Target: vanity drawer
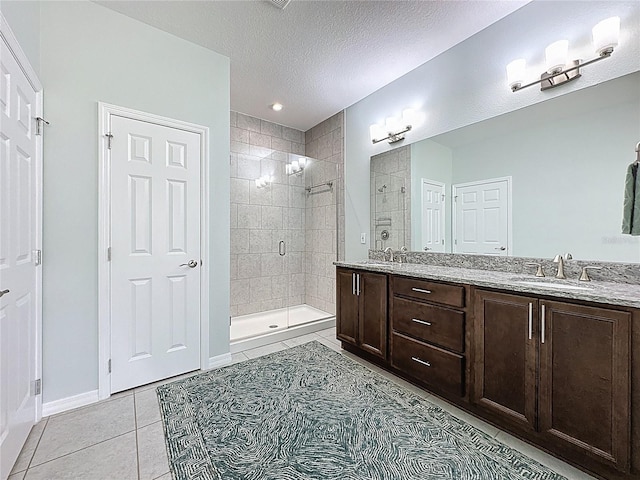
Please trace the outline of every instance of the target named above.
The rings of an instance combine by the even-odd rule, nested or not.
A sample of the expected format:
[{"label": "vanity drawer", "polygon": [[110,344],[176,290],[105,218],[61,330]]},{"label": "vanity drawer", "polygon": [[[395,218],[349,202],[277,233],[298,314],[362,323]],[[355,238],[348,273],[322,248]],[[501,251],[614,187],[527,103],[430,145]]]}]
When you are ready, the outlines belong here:
[{"label": "vanity drawer", "polygon": [[395,330],[434,344],[460,352],[464,352],[465,326],[465,313],[424,303],[393,297],[392,328]]},{"label": "vanity drawer", "polygon": [[392,351],[391,360],[394,367],[415,378],[427,384],[432,385],[435,389],[462,396],[464,392],[464,360],[462,356],[423,343],[395,333],[392,336]]},{"label": "vanity drawer", "polygon": [[397,295],[401,295],[432,302],[459,307],[463,307],[465,292],[463,286],[459,286],[408,278],[393,276],[393,293]]}]

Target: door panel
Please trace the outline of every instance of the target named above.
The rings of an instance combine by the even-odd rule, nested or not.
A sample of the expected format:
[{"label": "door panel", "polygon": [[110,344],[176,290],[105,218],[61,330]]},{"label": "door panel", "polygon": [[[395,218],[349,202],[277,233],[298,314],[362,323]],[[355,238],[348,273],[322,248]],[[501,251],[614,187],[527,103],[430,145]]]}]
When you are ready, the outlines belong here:
[{"label": "door panel", "polygon": [[352,271],[337,268],[336,273],[337,310],[336,321],[337,338],[353,345],[357,345],[358,317],[358,297],[356,294],[356,273]]},{"label": "door panel", "polygon": [[0,43],[0,68],[1,72],[0,101],[0,291],[8,291],[0,297],[0,478],[7,477],[36,419],[37,401],[31,386],[36,377],[36,349],[39,300],[37,271],[34,261],[33,252],[37,247],[38,224],[39,220],[38,203],[41,197],[40,162],[38,155],[38,139],[35,135],[34,128],[38,97],[3,39]]},{"label": "door panel", "polygon": [[537,300],[526,297],[479,290],[476,297],[476,320],[477,324],[475,372],[473,398],[474,403],[497,417],[500,421],[523,431],[532,431],[536,424],[536,380],[537,358],[536,352],[537,332]]},{"label": "door panel", "polygon": [[460,253],[494,255],[508,255],[510,213],[511,207],[509,203],[509,179],[502,179],[498,180],[489,180],[470,184],[454,185],[455,210],[454,235],[454,253]]},{"label": "door panel", "polygon": [[199,368],[200,346],[200,138],[198,134],[114,115],[111,119],[112,142],[111,167],[112,203],[111,207],[112,245],[111,279],[112,303],[112,366],[111,391],[115,392]]},{"label": "door panel", "polygon": [[435,252],[444,253],[445,249],[444,229],[445,209],[444,201],[445,189],[444,184],[426,179],[422,179],[422,246],[422,250]]},{"label": "door panel", "polygon": [[[550,444],[557,445],[559,451],[576,452],[583,457],[585,453],[599,463],[611,464],[623,471],[628,469],[629,422],[629,371],[630,313],[547,301],[540,303],[544,308],[545,335],[540,344],[540,403],[539,412],[540,430]],[[598,421],[585,422],[584,418],[592,418]]]},{"label": "door panel", "polygon": [[359,332],[358,334],[360,347],[373,354],[382,358],[387,358],[387,275],[367,272],[356,273],[359,277]]}]

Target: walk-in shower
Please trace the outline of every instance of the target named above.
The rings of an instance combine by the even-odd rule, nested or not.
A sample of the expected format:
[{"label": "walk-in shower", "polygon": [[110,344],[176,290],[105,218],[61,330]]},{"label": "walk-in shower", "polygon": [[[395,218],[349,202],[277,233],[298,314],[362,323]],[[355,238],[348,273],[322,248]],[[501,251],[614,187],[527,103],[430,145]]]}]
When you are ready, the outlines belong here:
[{"label": "walk-in shower", "polygon": [[335,315],[335,272],[333,264],[337,257],[337,220],[336,197],[337,164],[279,151],[262,158],[238,154],[232,161],[231,194],[231,343],[331,318]]}]

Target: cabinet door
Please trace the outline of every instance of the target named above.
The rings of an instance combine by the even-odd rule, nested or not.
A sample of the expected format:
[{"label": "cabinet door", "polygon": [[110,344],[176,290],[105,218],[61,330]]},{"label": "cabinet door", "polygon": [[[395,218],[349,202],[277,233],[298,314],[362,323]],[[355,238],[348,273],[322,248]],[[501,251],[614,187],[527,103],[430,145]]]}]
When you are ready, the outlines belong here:
[{"label": "cabinet door", "polygon": [[630,313],[558,302],[541,301],[539,428],[547,441],[568,458],[579,458],[582,463],[585,457],[594,464],[606,464],[623,471],[628,470],[630,425],[629,403],[630,387]]},{"label": "cabinet door", "polygon": [[336,272],[337,306],[336,323],[337,338],[341,340],[357,346],[358,316],[358,297],[356,294],[356,274],[354,271],[337,268]]},{"label": "cabinet door", "polygon": [[383,274],[369,273],[360,273],[360,306],[359,334],[358,338],[361,348],[373,354],[386,359],[387,355],[387,276]]},{"label": "cabinet door", "polygon": [[472,397],[474,403],[490,413],[496,422],[500,422],[519,431],[529,432],[535,429],[536,412],[537,324],[537,300],[528,297],[477,290],[475,302],[475,320],[476,324],[473,392]]}]

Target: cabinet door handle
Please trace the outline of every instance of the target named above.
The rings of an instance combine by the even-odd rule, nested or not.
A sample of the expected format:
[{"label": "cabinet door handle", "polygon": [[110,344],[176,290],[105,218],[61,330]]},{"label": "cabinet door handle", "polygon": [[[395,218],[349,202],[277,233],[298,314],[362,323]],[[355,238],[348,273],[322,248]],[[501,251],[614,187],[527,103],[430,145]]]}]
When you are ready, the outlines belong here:
[{"label": "cabinet door handle", "polygon": [[412,360],[425,366],[430,367],[432,367],[431,366],[430,362],[426,361],[424,361],[416,357],[411,357]]},{"label": "cabinet door handle", "polygon": [[528,316],[528,337],[530,341],[532,338],[533,315],[532,314],[532,304],[530,301],[529,305]]},{"label": "cabinet door handle", "polygon": [[352,273],[352,294],[355,295],[356,295],[356,279],[355,281],[356,274],[354,273]]},{"label": "cabinet door handle", "polygon": [[545,325],[546,321],[545,314],[545,306],[544,303],[541,307],[541,343],[544,344],[545,342]]},{"label": "cabinet door handle", "polygon": [[412,318],[412,321],[416,323],[422,324],[427,326],[431,326],[432,324],[430,322],[421,320],[420,319]]},{"label": "cabinet door handle", "polygon": [[413,287],[415,288],[412,288],[412,291],[422,293],[428,294],[433,293],[429,290],[417,288]]},{"label": "cabinet door handle", "polygon": [[360,288],[360,274],[357,274],[356,285],[356,295],[358,295],[359,296],[361,291]]},{"label": "cabinet door handle", "polygon": [[286,246],[284,241],[280,241],[279,244],[279,254],[280,256],[284,256],[286,253]]}]

